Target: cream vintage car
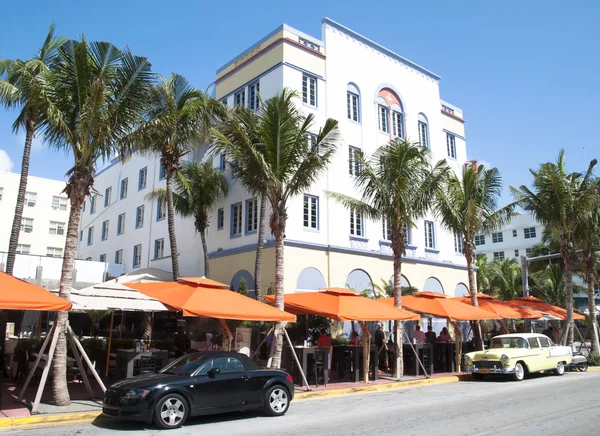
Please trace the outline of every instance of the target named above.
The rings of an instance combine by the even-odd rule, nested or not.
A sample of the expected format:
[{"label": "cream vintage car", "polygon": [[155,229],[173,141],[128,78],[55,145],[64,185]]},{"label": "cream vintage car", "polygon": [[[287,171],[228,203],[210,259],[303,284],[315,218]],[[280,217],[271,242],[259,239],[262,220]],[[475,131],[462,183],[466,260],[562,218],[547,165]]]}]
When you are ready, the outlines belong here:
[{"label": "cream vintage car", "polygon": [[488,374],[510,375],[513,379],[518,381],[523,380],[526,374],[543,371],[552,371],[558,375],[563,375],[565,371],[565,366],[572,362],[572,351],[570,347],[555,345],[547,336],[539,334],[525,333],[521,334],[509,334],[496,336],[492,339],[489,350],[466,353],[465,358],[465,371],[472,373],[475,379],[481,379]]}]

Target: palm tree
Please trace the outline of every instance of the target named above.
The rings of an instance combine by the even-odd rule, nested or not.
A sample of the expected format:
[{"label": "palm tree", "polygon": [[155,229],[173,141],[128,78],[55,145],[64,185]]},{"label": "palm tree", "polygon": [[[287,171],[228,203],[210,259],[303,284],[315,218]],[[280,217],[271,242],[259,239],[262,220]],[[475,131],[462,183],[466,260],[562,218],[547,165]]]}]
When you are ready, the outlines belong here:
[{"label": "palm tree", "polygon": [[489,264],[489,271],[493,287],[499,298],[504,301],[516,299],[522,294],[522,273],[521,268],[518,264],[515,259],[505,259],[502,261],[495,261]]},{"label": "palm tree", "polygon": [[[464,170],[461,178],[454,172],[450,173],[446,182],[446,187],[438,197],[436,210],[444,226],[462,240],[463,250],[467,265],[469,286],[472,305],[478,307],[475,267],[475,236],[482,233],[487,234],[508,222],[514,208],[513,203],[498,210],[498,201],[500,197],[502,188],[502,179],[497,168],[485,169],[483,165],[469,165]],[[473,328],[475,345],[481,350],[482,345],[479,324],[477,321],[477,328]]]},{"label": "palm tree", "polygon": [[[372,293],[375,299],[382,298],[388,298],[394,296],[394,285],[393,278],[386,282],[384,279],[381,279],[381,285],[374,284],[374,290]],[[412,286],[401,286],[401,296],[410,296],[415,294],[419,290]]]},{"label": "palm tree", "polygon": [[182,75],[172,74],[169,78],[161,78],[159,84],[152,87],[150,92],[149,105],[146,115],[146,121],[134,132],[127,139],[127,143],[143,151],[158,154],[160,158],[162,171],[166,180],[166,200],[169,238],[170,244],[173,279],[176,280],[180,277],[177,245],[174,221],[173,182],[180,170],[181,160],[185,155],[208,139],[210,130],[219,115],[223,112],[224,108],[222,104],[212,99],[202,91],[192,87]]},{"label": "palm tree", "polygon": [[[440,188],[448,170],[445,161],[440,161],[432,168],[430,164],[430,151],[419,144],[402,139],[395,139],[377,150],[369,160],[362,155],[358,156],[360,170],[354,181],[357,191],[361,193],[361,199],[356,199],[340,193],[326,192],[329,196],[347,208],[356,211],[373,220],[381,220],[386,223],[389,230],[393,257],[394,291],[394,306],[400,308],[402,295],[401,278],[402,258],[405,254],[408,241],[408,229],[415,226],[416,222],[425,215],[432,205],[432,200]],[[402,322],[398,321],[395,324],[395,353],[396,359],[395,376],[398,380],[403,374],[402,339],[403,332]]]},{"label": "palm tree", "polygon": [[480,292],[489,295],[493,295],[493,290],[491,274],[490,268],[490,264],[487,260],[487,256],[483,255],[478,255],[476,261],[477,273],[477,277],[476,279],[478,292]]},{"label": "palm tree", "polygon": [[512,193],[522,208],[533,213],[534,217],[545,226],[557,232],[560,243],[560,253],[563,261],[565,273],[566,298],[565,303],[567,313],[566,324],[561,336],[561,343],[572,345],[574,338],[573,305],[573,287],[572,278],[575,259],[575,246],[574,233],[576,229],[590,220],[596,188],[595,183],[591,183],[593,170],[597,162],[595,159],[591,161],[585,174],[566,172],[564,154],[564,150],[561,150],[556,163],[549,162],[543,164],[536,170],[530,169],[533,179],[533,190],[523,185],[518,189],[511,187]]},{"label": "palm tree", "polygon": [[[69,300],[81,212],[84,200],[93,190],[95,167],[99,159],[105,159],[119,151],[123,156],[122,140],[142,119],[149,87],[154,77],[151,71],[151,65],[146,58],[133,56],[128,49],[120,50],[108,42],[87,42],[84,36],[80,41],[67,41],[59,49],[47,81],[47,97],[44,102],[46,116],[40,127],[48,144],[73,156],[75,165],[67,172],[68,180],[65,191],[70,201],[70,212],[61,274],[59,296]],[[68,312],[58,312],[55,324],[60,331],[53,368],[53,384],[54,400],[57,405],[70,404],[66,381],[66,343],[65,332],[68,319]]]},{"label": "palm tree", "polygon": [[[314,114],[304,116],[298,109],[295,102],[298,94],[285,88],[282,92],[264,102],[257,115],[258,125],[243,115],[245,111],[233,111],[218,129],[214,129],[215,152],[224,153],[235,174],[239,175],[241,182],[253,192],[264,193],[271,205],[271,212],[269,222],[271,232],[275,238],[275,259],[276,263],[275,286],[275,305],[283,311],[284,277],[284,242],[287,218],[287,206],[289,199],[301,193],[313,185],[325,171],[337,147],[339,140],[336,120],[328,119],[320,130],[314,142],[309,141],[309,132],[314,124]],[[283,342],[282,333],[283,323],[277,323],[272,364],[277,369],[280,365]],[[261,142],[256,142],[256,133]]]},{"label": "palm tree", "polygon": [[[175,177],[175,189],[173,195],[174,210],[184,217],[193,217],[196,230],[201,236],[204,258],[204,274],[206,278],[210,276],[208,253],[206,238],[206,230],[209,226],[209,216],[210,212],[221,198],[227,195],[228,189],[228,183],[224,174],[209,161],[204,163],[187,162]],[[150,199],[160,199],[166,202],[167,194],[166,189],[158,188],[146,196]]]},{"label": "palm tree", "polygon": [[[543,268],[529,275],[529,287],[532,295],[556,306],[565,307],[566,295],[566,279],[565,270],[563,266],[559,264],[546,264]],[[578,292],[585,292],[585,288],[579,285],[573,284],[573,289]]]}]

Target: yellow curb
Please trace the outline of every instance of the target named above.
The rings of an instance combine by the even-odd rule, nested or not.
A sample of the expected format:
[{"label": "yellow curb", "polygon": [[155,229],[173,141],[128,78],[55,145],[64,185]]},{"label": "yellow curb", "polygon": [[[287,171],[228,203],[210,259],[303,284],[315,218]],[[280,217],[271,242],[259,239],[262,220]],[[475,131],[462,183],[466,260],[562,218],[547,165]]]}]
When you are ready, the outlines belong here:
[{"label": "yellow curb", "polygon": [[392,390],[413,387],[453,383],[460,381],[460,376],[451,376],[446,377],[423,379],[396,382],[387,384],[365,385],[349,388],[335,389],[324,391],[316,391],[300,392],[295,394],[294,400],[305,400],[351,394],[374,392]]},{"label": "yellow curb", "polygon": [[27,417],[9,418],[0,419],[0,429],[10,429],[31,428],[62,425],[91,422],[99,416],[101,415],[101,412],[81,412],[79,413],[65,413],[41,415],[35,415]]},{"label": "yellow curb", "polygon": [[596,366],[589,366],[588,369],[588,371],[600,371],[600,367]]}]

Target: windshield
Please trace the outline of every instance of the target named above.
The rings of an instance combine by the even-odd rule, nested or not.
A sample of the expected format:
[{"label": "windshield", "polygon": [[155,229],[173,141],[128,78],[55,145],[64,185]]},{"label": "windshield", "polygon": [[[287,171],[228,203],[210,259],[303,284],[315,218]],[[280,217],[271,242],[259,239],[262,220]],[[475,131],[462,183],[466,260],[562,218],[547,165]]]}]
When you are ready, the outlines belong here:
[{"label": "windshield", "polygon": [[492,339],[491,349],[492,348],[496,349],[501,348],[529,348],[528,343],[524,338],[515,337],[499,338],[497,337]]},{"label": "windshield", "polygon": [[176,360],[164,368],[160,372],[162,373],[180,375],[191,375],[208,361],[208,356],[201,354],[193,354],[191,355],[186,355]]}]

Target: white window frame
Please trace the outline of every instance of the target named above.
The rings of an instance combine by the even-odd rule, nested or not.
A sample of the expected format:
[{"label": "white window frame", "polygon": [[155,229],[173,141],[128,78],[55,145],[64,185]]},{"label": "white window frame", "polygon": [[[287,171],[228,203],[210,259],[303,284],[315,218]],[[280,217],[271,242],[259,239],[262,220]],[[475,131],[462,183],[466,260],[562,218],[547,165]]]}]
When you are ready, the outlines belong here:
[{"label": "white window frame", "polygon": [[49,230],[49,234],[52,235],[58,235],[62,236],[65,234],[66,224],[65,222],[50,221]]},{"label": "white window frame", "polygon": [[156,219],[157,221],[161,221],[165,219],[167,215],[167,201],[160,198],[157,201],[157,212]]},{"label": "white window frame", "polygon": [[459,255],[463,255],[464,253],[464,249],[463,244],[462,235],[456,234],[454,234],[454,241],[455,253]]},{"label": "white window frame", "polygon": [[148,170],[147,166],[139,170],[138,179],[138,190],[142,190],[146,188],[147,184],[147,176]]},{"label": "white window frame", "polygon": [[146,205],[141,205],[136,208],[136,217],[135,228],[137,229],[142,228],[144,224],[145,206]]},{"label": "white window frame", "polygon": [[533,251],[532,248],[526,248],[526,257],[530,258],[532,253],[533,255]]},{"label": "white window frame", "polygon": [[304,74],[303,73],[302,80],[302,99],[303,103],[312,107],[317,107],[317,81],[316,77]]},{"label": "white window frame", "polygon": [[142,254],[142,244],[138,244],[133,246],[133,253],[132,268],[138,268],[141,266]]},{"label": "white window frame", "polygon": [[515,258],[518,258],[519,256],[519,251],[520,250],[516,249],[515,248],[514,253]]},{"label": "white window frame", "polygon": [[403,113],[395,110],[392,110],[392,133],[394,137],[399,138],[404,138],[404,128]]},{"label": "white window frame", "polygon": [[359,123],[360,122],[359,113],[359,109],[360,99],[359,95],[351,91],[347,91],[347,116],[349,120]]},{"label": "white window frame", "polygon": [[517,237],[518,235],[518,233],[516,229],[513,229],[512,232],[513,237]]},{"label": "white window frame", "polygon": [[378,122],[379,131],[381,132],[388,133],[389,131],[389,111],[388,107],[381,104],[378,104],[377,112]]},{"label": "white window frame", "polygon": [[31,252],[31,245],[29,244],[17,244],[16,251],[14,251],[18,254],[30,254]]},{"label": "white window frame", "polygon": [[224,208],[219,208],[217,211],[217,230],[222,230],[224,227]]},{"label": "white window frame", "polygon": [[164,250],[165,246],[164,242],[164,238],[159,238],[161,239],[156,239],[154,245],[154,259],[160,259],[164,257]]},{"label": "white window frame", "polygon": [[455,135],[450,134],[446,132],[447,147],[447,151],[448,157],[453,158],[451,159],[456,159],[456,139]]},{"label": "white window frame", "polygon": [[303,201],[303,229],[310,230],[319,231],[319,198],[320,197],[308,194],[304,194]]},{"label": "white window frame", "polygon": [[384,218],[383,220],[382,218],[382,240],[387,241],[391,241],[391,230],[388,224],[388,220]]},{"label": "white window frame", "polygon": [[241,236],[243,232],[243,206],[242,202],[231,205],[231,231],[230,235],[232,238]]},{"label": "white window frame", "polygon": [[102,231],[101,240],[104,241],[108,239],[109,229],[109,220],[105,220],[102,224]]},{"label": "white window frame", "polygon": [[497,252],[493,252],[493,259],[497,261],[501,261],[505,260],[505,255],[504,251],[501,251]]},{"label": "white window frame", "polygon": [[106,263],[106,254],[101,254],[99,257],[99,262],[103,262]]},{"label": "white window frame", "polygon": [[64,197],[57,196],[53,196],[52,203],[52,208],[53,210],[57,210],[66,211],[68,207],[68,198]]},{"label": "white window frame", "polygon": [[485,245],[485,235],[481,234],[483,235],[475,235],[474,240],[475,247],[476,246]]},{"label": "white window frame", "polygon": [[536,238],[537,233],[535,227],[532,227],[528,228],[524,228],[524,238],[527,239],[532,239]]},{"label": "white window frame", "polygon": [[119,197],[121,200],[127,198],[128,190],[128,178],[124,178],[126,179],[121,180],[120,185]]},{"label": "white window frame", "polygon": [[248,86],[248,90],[249,102],[248,107],[254,111],[258,111],[260,107],[260,100],[259,96],[260,90],[260,85],[259,80]]},{"label": "white window frame", "polygon": [[94,233],[94,228],[93,226],[88,228],[87,243],[88,247],[89,246],[93,245]]},{"label": "white window frame", "polygon": [[354,209],[350,209],[350,235],[357,237],[364,237],[365,233],[364,222],[364,217],[362,213]]},{"label": "white window frame", "polygon": [[117,218],[117,235],[121,235],[125,233],[125,225],[126,213],[121,213],[123,214],[119,214]]},{"label": "white window frame", "polygon": [[97,200],[97,195],[93,195],[91,198],[90,209],[90,215],[94,214],[96,212]]},{"label": "white window frame", "polygon": [[123,264],[123,249],[120,249],[115,251],[115,264]]},{"label": "white window frame", "polygon": [[34,219],[32,218],[28,218],[24,217],[22,218],[21,227],[21,232],[28,233],[33,233],[34,227]]},{"label": "white window frame", "polygon": [[503,241],[503,232],[499,231],[501,232],[496,232],[492,233],[492,242],[495,243],[502,243]]},{"label": "white window frame", "polygon": [[47,257],[53,257],[62,258],[63,256],[63,248],[57,247],[47,247],[46,256]]},{"label": "white window frame", "polygon": [[352,176],[359,176],[363,169],[362,164],[357,158],[357,154],[362,152],[360,148],[349,146],[348,151],[349,149],[349,174]]},{"label": "white window frame", "polygon": [[428,124],[427,122],[419,120],[418,123],[419,142],[423,147],[428,148],[429,148],[429,143]]},{"label": "white window frame", "polygon": [[239,91],[234,94],[234,106],[236,105],[245,106],[245,96],[246,92],[245,88]]},{"label": "white window frame", "polygon": [[24,200],[27,207],[35,207],[37,203],[37,193],[28,191],[26,191]]},{"label": "white window frame", "polygon": [[245,231],[246,234],[251,234],[256,232],[258,228],[258,203],[256,197],[246,201],[246,208]]},{"label": "white window frame", "polygon": [[104,207],[106,207],[110,206],[111,202],[112,192],[112,187],[109,187],[105,189]]},{"label": "white window frame", "polygon": [[436,238],[435,225],[433,221],[424,220],[424,225],[425,247],[427,249],[436,249]]}]

